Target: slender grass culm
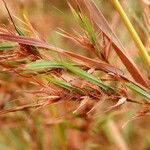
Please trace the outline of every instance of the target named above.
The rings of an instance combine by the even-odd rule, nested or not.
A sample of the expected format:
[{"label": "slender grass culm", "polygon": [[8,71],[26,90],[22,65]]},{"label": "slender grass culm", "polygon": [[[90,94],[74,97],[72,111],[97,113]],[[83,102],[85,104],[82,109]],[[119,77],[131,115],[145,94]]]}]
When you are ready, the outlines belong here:
[{"label": "slender grass culm", "polygon": [[139,52],[141,58],[145,64],[146,67],[147,65],[147,70],[149,74],[150,72],[150,56],[147,51],[140,38],[134,28],[127,16],[122,7],[119,1],[120,0],[111,0],[112,3],[114,7],[115,7],[124,23],[130,34],[136,45],[139,50],[140,54]]}]

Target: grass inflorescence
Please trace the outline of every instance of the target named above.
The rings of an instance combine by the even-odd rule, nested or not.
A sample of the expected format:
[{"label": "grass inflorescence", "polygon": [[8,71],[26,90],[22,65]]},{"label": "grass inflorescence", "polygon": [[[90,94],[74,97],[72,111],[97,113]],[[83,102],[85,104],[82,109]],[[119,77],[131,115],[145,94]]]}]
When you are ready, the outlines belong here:
[{"label": "grass inflorescence", "polygon": [[[148,28],[150,21],[148,17],[149,7],[147,2],[136,2],[141,6],[140,15],[135,17],[130,14],[132,19],[137,18],[130,21],[121,5],[128,7],[125,3],[121,3],[117,0],[103,1],[97,4],[93,0],[73,1],[63,1],[62,5],[59,5],[61,2],[52,0],[52,4],[57,5],[62,9],[61,13],[55,8],[51,6],[48,1],[40,0],[38,3],[34,1],[30,2],[16,2],[20,17],[15,16],[12,12],[11,2],[1,1],[8,15],[6,18],[7,25],[3,25],[1,19],[0,36],[0,121],[1,126],[0,135],[0,149],[64,149],[118,149],[122,150],[135,149],[149,149],[150,146],[148,130],[149,132],[150,96],[150,75],[149,77],[150,58],[148,50],[149,43]],[[36,12],[32,9],[33,16],[28,15],[26,10],[30,9],[35,5]],[[55,27],[57,23],[57,33],[48,30],[49,26]],[[135,143],[141,141],[138,148]],[[127,28],[131,37],[126,32],[125,28]],[[139,16],[144,17],[141,22]],[[136,125],[131,123],[137,121]],[[129,38],[135,42],[133,44]],[[136,45],[138,50],[134,50]],[[110,9],[103,10],[105,7]],[[112,8],[116,8],[117,12]],[[122,19],[125,25],[122,24]],[[140,51],[140,56],[137,52]],[[138,121],[139,118],[143,118]]]}]

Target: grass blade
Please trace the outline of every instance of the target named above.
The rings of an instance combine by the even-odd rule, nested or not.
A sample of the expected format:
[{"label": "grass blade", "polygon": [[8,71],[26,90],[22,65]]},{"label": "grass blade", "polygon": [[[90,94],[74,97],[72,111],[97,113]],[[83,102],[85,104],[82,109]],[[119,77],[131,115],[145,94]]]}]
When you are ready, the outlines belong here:
[{"label": "grass blade", "polygon": [[62,80],[59,80],[49,76],[45,76],[44,78],[51,83],[52,83],[58,86],[70,91],[74,91],[80,94],[83,94],[82,90],[78,89],[80,88],[75,87],[68,83]]},{"label": "grass blade", "polygon": [[[148,68],[150,68],[150,56],[149,56],[147,51],[144,46],[140,38],[134,28],[127,16],[123,9],[118,0],[111,0],[112,2],[112,3],[118,12],[120,14],[121,18],[123,21],[130,34],[131,35],[134,42],[138,49],[139,49],[140,55],[143,61]],[[149,69],[148,70],[149,72]]]},{"label": "grass blade", "polygon": [[81,69],[77,67],[73,66],[68,63],[63,63],[63,66],[69,70],[71,72],[75,74],[88,81],[100,87],[104,90],[106,91],[110,89],[112,90],[112,88],[106,85],[99,79],[98,79],[92,75]]},{"label": "grass blade", "polygon": [[0,51],[8,50],[12,50],[12,49],[16,48],[16,45],[15,45],[11,43],[5,43],[7,42],[3,43],[0,43]]},{"label": "grass blade", "polygon": [[60,63],[53,61],[43,61],[39,60],[41,61],[35,61],[37,62],[30,63],[25,66],[25,69],[35,71],[40,71],[48,69],[60,68],[64,68],[63,67]]},{"label": "grass blade", "polygon": [[90,21],[87,17],[80,13],[80,9],[79,12],[76,12],[74,8],[69,4],[69,6],[74,16],[77,20],[82,28],[86,31],[88,38],[93,45],[95,46],[96,44],[96,35],[92,25]]},{"label": "grass blade", "polygon": [[64,56],[66,56],[70,58],[70,57],[75,60],[77,60],[84,63],[86,66],[88,63],[88,67],[95,67],[93,68],[97,69],[107,72],[113,72],[111,73],[122,75],[122,71],[114,67],[109,64],[88,58],[81,55],[76,54],[72,52],[67,51],[52,45],[47,43],[43,41],[32,38],[20,36],[4,34],[0,34],[0,39],[7,41],[16,42],[20,44],[35,46],[41,48],[48,49],[52,51],[56,52]]},{"label": "grass blade", "polygon": [[133,91],[140,95],[147,100],[150,100],[150,94],[139,87],[132,83],[126,83],[126,86]]},{"label": "grass blade", "polygon": [[92,75],[81,69],[72,65],[73,64],[63,62],[59,62],[43,61],[37,61],[26,65],[25,70],[27,69],[32,70],[32,69],[35,70],[41,70],[41,71],[50,68],[48,69],[57,68],[64,68],[84,79],[100,87],[104,90],[106,91],[110,89],[112,90],[112,88],[106,85],[100,80]]},{"label": "grass blade", "polygon": [[84,56],[73,53],[74,52],[67,51],[52,45],[40,40],[33,38],[19,36],[6,34],[0,34],[0,39],[7,41],[14,42],[21,44],[35,46],[37,47],[46,49],[51,51],[56,52],[62,55],[63,56],[67,56],[70,60],[70,58],[77,62],[83,62],[85,66],[92,67],[94,67],[96,69],[101,70],[108,73],[113,73],[119,75],[123,80],[134,83],[136,85],[137,85],[143,89],[145,89],[142,87],[144,87],[148,88],[142,84],[139,84],[133,81],[128,79],[123,75],[122,71],[117,68],[114,67],[109,64],[92,59],[88,58]]},{"label": "grass blade", "polygon": [[2,0],[4,4],[10,19],[15,29],[18,34],[24,36],[24,33],[19,29],[20,28],[16,26],[12,16],[11,15],[11,14],[7,5],[5,1],[6,0]]},{"label": "grass blade", "polygon": [[130,73],[136,82],[148,88],[149,86],[147,82],[144,78],[142,74],[141,74],[139,70],[136,66],[135,64],[125,52],[125,48],[124,47],[121,43],[120,41],[110,27],[108,23],[105,18],[101,12],[97,7],[93,1],[89,0],[88,1],[84,1],[85,4],[88,9],[91,16],[91,17],[98,28],[103,32],[104,32],[107,37],[112,41],[112,45],[114,49],[123,63],[126,67],[127,69]]}]

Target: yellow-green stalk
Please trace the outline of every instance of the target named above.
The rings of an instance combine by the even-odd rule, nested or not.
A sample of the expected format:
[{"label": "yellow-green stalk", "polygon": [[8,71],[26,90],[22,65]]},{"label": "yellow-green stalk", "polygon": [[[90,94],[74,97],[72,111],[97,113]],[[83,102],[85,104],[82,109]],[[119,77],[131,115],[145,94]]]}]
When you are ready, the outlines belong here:
[{"label": "yellow-green stalk", "polygon": [[115,8],[118,12],[120,16],[127,28],[130,33],[130,34],[132,37],[132,38],[134,41],[138,49],[139,49],[140,55],[142,58],[146,66],[147,66],[148,72],[150,72],[150,57],[141,40],[134,28],[127,16],[118,0],[111,0],[112,3]]}]

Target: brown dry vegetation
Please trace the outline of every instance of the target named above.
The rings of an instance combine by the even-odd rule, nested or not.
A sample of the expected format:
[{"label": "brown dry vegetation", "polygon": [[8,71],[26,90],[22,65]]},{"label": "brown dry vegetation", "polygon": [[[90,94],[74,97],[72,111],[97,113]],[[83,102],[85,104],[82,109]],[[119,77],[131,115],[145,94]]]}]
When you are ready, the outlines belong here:
[{"label": "brown dry vegetation", "polygon": [[[6,1],[0,0],[0,7],[1,12],[0,17],[0,150],[28,150],[32,149],[39,150],[67,150],[118,150],[150,150],[150,120],[149,116],[150,112],[150,57],[149,53],[150,39],[150,6],[149,1],[143,0],[131,1],[133,0],[120,0],[121,5],[128,16],[121,14],[121,9],[117,0],[30,0],[20,0]],[[133,29],[128,19],[129,18],[134,27]]]}]

